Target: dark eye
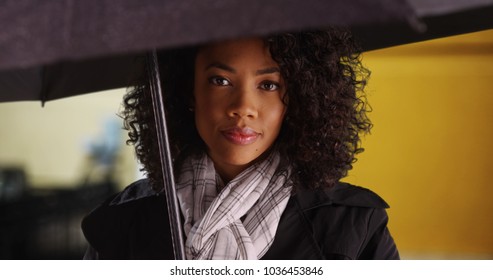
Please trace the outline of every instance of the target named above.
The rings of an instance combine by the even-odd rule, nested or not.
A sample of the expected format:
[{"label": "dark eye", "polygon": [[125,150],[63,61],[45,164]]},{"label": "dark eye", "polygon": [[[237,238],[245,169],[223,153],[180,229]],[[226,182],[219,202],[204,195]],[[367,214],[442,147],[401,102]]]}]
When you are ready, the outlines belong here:
[{"label": "dark eye", "polygon": [[214,76],[214,77],[209,78],[209,83],[214,84],[212,85],[223,86],[228,86],[232,84],[226,78],[218,76]]},{"label": "dark eye", "polygon": [[275,91],[279,89],[280,87],[281,86],[277,83],[269,81],[266,81],[261,83],[260,88],[267,91]]}]

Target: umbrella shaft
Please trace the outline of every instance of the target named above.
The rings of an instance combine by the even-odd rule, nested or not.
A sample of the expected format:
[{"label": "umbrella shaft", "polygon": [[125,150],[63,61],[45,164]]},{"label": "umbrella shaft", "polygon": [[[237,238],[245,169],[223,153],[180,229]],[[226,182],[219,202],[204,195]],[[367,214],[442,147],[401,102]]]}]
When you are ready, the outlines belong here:
[{"label": "umbrella shaft", "polygon": [[152,51],[148,56],[147,62],[150,81],[150,87],[152,99],[156,129],[157,138],[159,146],[159,150],[163,180],[163,187],[166,197],[168,212],[175,259],[180,260],[185,259],[183,235],[180,219],[179,205],[176,193],[169,142],[168,137],[166,123],[166,119],[164,107],[164,102],[162,92],[156,51]]}]

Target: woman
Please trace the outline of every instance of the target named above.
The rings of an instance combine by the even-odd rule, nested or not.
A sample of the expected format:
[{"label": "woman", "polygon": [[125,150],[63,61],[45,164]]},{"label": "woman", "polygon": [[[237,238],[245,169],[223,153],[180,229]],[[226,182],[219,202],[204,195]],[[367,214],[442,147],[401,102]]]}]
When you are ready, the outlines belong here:
[{"label": "woman", "polygon": [[[326,31],[290,33],[261,38],[250,38],[219,42],[193,48],[171,51],[161,54],[161,70],[178,196],[186,235],[186,259],[398,259],[399,255],[387,228],[386,203],[372,191],[340,182],[355,161],[355,154],[360,153],[360,134],[368,132],[371,124],[366,115],[367,107],[361,94],[369,72],[362,67],[349,32],[332,29]],[[148,179],[136,182],[92,212],[83,222],[83,231],[91,246],[86,256],[92,258],[173,259],[166,209],[160,186],[160,168],[148,85],[144,84],[131,91],[125,98],[124,116],[131,143],[135,145],[137,155],[148,175]]]}]

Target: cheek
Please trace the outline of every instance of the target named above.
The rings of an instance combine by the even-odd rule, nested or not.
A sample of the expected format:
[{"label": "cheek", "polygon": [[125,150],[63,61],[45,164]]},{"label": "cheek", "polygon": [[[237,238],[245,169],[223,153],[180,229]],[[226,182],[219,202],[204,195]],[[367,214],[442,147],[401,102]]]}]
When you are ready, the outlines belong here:
[{"label": "cheek", "polygon": [[210,116],[210,111],[209,113],[210,107],[205,104],[199,100],[198,101],[200,102],[196,102],[195,107],[195,111],[194,113],[195,117],[195,121],[198,128],[201,124],[203,126],[206,122],[207,124],[206,119],[208,119]]},{"label": "cheek", "polygon": [[209,120],[210,121],[218,118],[221,112],[220,107],[214,100],[205,98],[202,98],[202,100],[197,100],[199,101],[195,103],[195,114],[196,122],[199,121]]},{"label": "cheek", "polygon": [[267,110],[265,116],[265,120],[268,124],[271,130],[277,134],[279,131],[282,125],[284,118],[286,110],[286,107],[283,105],[278,105],[280,106],[271,107]]},{"label": "cheek", "polygon": [[197,108],[195,111],[195,123],[196,129],[201,139],[207,144],[210,140],[209,133],[212,129],[211,124],[211,120],[207,119],[208,115],[207,112]]},{"label": "cheek", "polygon": [[211,137],[211,135],[216,128],[219,123],[220,119],[220,111],[216,102],[207,96],[195,94],[195,113],[194,111],[195,119],[195,124],[201,138],[205,141]]}]

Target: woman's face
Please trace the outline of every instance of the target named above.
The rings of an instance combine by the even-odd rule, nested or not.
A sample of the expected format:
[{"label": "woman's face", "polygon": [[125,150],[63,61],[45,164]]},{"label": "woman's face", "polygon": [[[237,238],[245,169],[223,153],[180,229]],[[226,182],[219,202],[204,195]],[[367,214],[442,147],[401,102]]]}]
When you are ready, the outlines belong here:
[{"label": "woman's face", "polygon": [[285,105],[282,100],[286,90],[285,85],[280,73],[278,64],[272,59],[268,48],[261,39],[244,39],[217,43],[204,47],[198,52],[195,65],[194,100],[196,126],[199,134],[206,144],[208,154],[214,162],[217,171],[225,181],[229,181],[250,165],[270,148],[278,136],[286,109]]}]

